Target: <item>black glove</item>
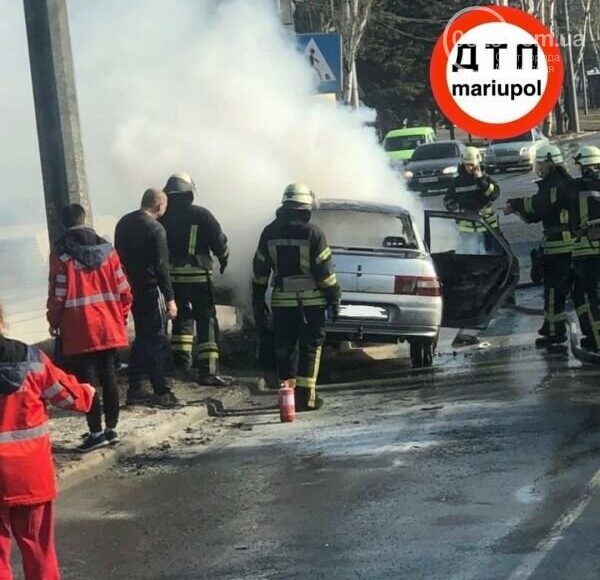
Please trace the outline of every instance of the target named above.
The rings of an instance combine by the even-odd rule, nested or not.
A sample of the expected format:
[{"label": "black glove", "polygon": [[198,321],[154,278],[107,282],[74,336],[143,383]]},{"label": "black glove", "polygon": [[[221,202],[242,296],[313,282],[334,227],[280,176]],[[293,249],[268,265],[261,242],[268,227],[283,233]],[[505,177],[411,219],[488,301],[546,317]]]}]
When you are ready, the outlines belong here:
[{"label": "black glove", "polygon": [[223,257],[219,259],[220,265],[220,274],[223,274],[226,269],[228,265],[228,257]]},{"label": "black glove", "polygon": [[333,303],[328,306],[329,316],[332,322],[334,323],[338,320],[340,313],[341,306],[339,302],[334,302],[336,303]]},{"label": "black glove", "polygon": [[449,199],[444,199],[444,205],[446,209],[446,210],[454,212],[459,210],[459,205],[457,201],[451,198],[447,198]]}]

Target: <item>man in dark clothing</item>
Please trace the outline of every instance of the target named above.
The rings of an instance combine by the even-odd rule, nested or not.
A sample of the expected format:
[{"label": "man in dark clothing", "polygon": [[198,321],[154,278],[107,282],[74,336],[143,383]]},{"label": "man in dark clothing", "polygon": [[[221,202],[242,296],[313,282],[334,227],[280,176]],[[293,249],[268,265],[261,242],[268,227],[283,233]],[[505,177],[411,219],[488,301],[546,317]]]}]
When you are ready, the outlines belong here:
[{"label": "man in dark clothing", "polygon": [[192,356],[194,337],[194,326],[196,331],[199,373],[198,383],[206,385],[223,386],[231,384],[231,378],[218,375],[219,353],[219,327],[216,313],[212,275],[213,266],[211,253],[216,257],[220,265],[220,274],[224,272],[228,264],[229,252],[227,240],[217,220],[207,209],[193,204],[196,187],[189,175],[182,173],[173,175],[169,178],[164,189],[169,199],[168,208],[161,221],[166,231],[169,251],[171,276],[173,283],[175,300],[179,314],[173,325],[171,342],[175,366],[182,370],[189,370],[193,364]]},{"label": "man in dark clothing", "polygon": [[[51,252],[47,308],[47,317],[52,335],[61,341],[63,354],[69,357],[69,366],[80,381],[102,386],[102,405],[97,392],[91,410],[87,415],[89,434],[77,450],[81,452],[87,452],[120,441],[116,430],[119,413],[119,395],[115,371],[115,362],[116,349],[126,347],[128,343],[126,320],[130,310],[132,299],[130,287],[122,269],[120,260],[112,245],[102,238],[90,227],[85,227],[85,210],[80,204],[70,204],[63,209],[62,222],[65,232],[55,243]],[[104,410],[106,429],[102,430],[102,406]]]},{"label": "man in dark clothing", "polygon": [[325,310],[329,307],[333,320],[337,319],[340,306],[341,292],[331,261],[332,253],[320,228],[309,222],[315,196],[305,184],[291,184],[285,190],[282,203],[275,220],[263,230],[253,262],[253,301],[256,323],[259,328],[264,325],[267,310],[265,295],[269,279],[273,273],[272,309],[279,380],[295,388],[296,410],[301,411],[320,409],[322,402],[316,391],[322,345],[325,338]]},{"label": "man in dark clothing", "polygon": [[165,372],[166,318],[175,319],[177,312],[168,264],[168,253],[165,230],[157,220],[166,212],[167,198],[163,191],[154,188],[146,190],[142,198],[141,209],[125,215],[117,224],[115,234],[115,245],[123,264],[133,290],[133,303],[132,310],[136,335],[131,350],[128,370],[129,378],[128,404],[147,402],[151,397],[142,389],[143,377],[147,374],[154,390],[156,403],[161,406],[171,407],[183,404],[168,387]]},{"label": "man in dark clothing", "polygon": [[[516,213],[527,223],[542,222],[544,229],[544,237],[542,245],[543,280],[544,286],[544,322],[538,333],[542,336],[536,340],[536,346],[541,347],[563,343],[567,340],[565,304],[573,284],[572,263],[573,240],[570,228],[569,212],[566,208],[565,201],[572,179],[565,167],[562,154],[556,145],[546,145],[539,148],[536,153],[536,170],[541,179],[537,182],[538,192],[530,197],[509,199],[504,210],[505,214]],[[575,283],[572,295],[583,325],[589,324],[585,296]]]}]

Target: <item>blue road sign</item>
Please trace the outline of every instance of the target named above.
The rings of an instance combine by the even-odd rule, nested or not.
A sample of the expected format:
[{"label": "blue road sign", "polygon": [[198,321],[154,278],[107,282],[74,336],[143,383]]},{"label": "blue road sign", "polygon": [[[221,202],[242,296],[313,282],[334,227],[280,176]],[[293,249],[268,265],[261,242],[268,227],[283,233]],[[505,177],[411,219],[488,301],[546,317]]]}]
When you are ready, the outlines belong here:
[{"label": "blue road sign", "polygon": [[338,33],[322,34],[314,34],[310,33],[297,35],[297,41],[299,50],[303,53],[315,73],[318,83],[318,89],[319,93],[337,93],[342,91],[342,80],[343,76],[342,59],[342,44],[341,37]]}]

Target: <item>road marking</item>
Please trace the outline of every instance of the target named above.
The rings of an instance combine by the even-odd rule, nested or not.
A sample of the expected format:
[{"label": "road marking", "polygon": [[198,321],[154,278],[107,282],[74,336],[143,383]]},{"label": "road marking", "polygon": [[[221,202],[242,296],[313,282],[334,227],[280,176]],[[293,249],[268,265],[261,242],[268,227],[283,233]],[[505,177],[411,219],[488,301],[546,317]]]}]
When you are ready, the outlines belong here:
[{"label": "road marking", "polygon": [[507,580],[527,580],[531,578],[546,557],[559,543],[563,538],[565,533],[577,520],[582,515],[589,504],[593,496],[593,492],[600,486],[600,468],[590,480],[582,497],[571,505],[569,509],[561,515],[548,534],[536,547],[536,551],[530,554],[525,560],[510,576]]}]

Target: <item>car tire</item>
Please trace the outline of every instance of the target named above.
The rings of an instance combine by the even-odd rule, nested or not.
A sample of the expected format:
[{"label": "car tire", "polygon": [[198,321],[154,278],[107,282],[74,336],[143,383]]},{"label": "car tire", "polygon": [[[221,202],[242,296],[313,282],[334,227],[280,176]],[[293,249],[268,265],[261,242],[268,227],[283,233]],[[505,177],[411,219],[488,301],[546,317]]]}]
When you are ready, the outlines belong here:
[{"label": "car tire", "polygon": [[430,340],[409,340],[411,363],[413,369],[422,368],[427,368],[433,366],[433,359],[435,348],[434,342]]}]

